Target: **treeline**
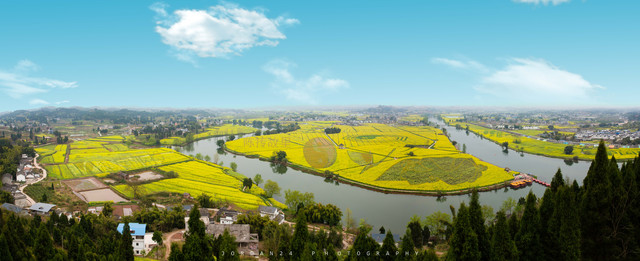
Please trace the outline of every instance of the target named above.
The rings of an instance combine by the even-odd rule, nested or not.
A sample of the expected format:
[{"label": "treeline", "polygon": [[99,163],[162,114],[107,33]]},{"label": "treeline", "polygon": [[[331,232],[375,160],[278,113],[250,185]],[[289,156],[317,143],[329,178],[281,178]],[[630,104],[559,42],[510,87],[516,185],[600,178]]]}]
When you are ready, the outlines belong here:
[{"label": "treeline", "polygon": [[170,210],[164,209],[158,209],[157,207],[149,208],[143,208],[140,210],[133,213],[133,216],[124,217],[123,222],[133,222],[147,224],[148,228],[146,229],[153,231],[157,231],[168,232],[174,229],[185,229],[185,224],[184,219],[186,215],[185,212],[181,206],[177,206]]},{"label": "treeline", "polygon": [[640,180],[640,159],[625,163],[619,168],[615,158],[608,159],[605,146],[602,141],[581,187],[576,181],[568,185],[559,169],[553,178],[551,184],[542,198],[538,199],[532,192],[519,205],[525,204],[523,210],[514,212],[501,210],[493,220],[486,220],[479,205],[477,192],[473,193],[469,207],[462,203],[457,211],[448,239],[450,248],[446,260],[616,260],[640,260],[640,249],[638,244],[640,237],[640,202],[638,185]]},{"label": "treeline", "polygon": [[185,233],[185,243],[181,246],[176,243],[172,243],[171,248],[171,253],[168,260],[172,261],[193,260],[193,261],[200,260],[206,261],[221,260],[239,260],[240,255],[237,249],[237,245],[233,236],[226,229],[222,235],[215,237],[206,233],[206,227],[204,223],[200,218],[200,213],[197,203],[190,213],[188,223],[189,231]]},{"label": "treeline", "polygon": [[[300,127],[297,122],[295,123],[291,123],[286,125],[282,125],[278,122],[274,122],[273,124],[269,124],[269,126],[265,125],[265,127],[269,128],[269,130],[264,131],[263,130],[262,135],[267,135],[283,133],[291,132],[300,129]],[[270,121],[266,123],[270,123],[273,121]]]},{"label": "treeline", "polygon": [[321,229],[314,231],[309,231],[308,226],[308,219],[307,212],[303,209],[297,214],[295,228],[292,230],[290,225],[286,224],[280,225],[266,217],[262,217],[259,215],[242,215],[238,217],[238,224],[251,224],[251,233],[257,233],[262,243],[261,250],[269,260],[339,260],[338,253],[343,248],[343,235],[339,229],[335,227],[328,231]]},{"label": "treeline", "polygon": [[325,128],[324,132],[327,134],[333,134],[340,133],[341,131],[341,129],[337,127],[328,127],[330,128]]},{"label": "treeline", "polygon": [[134,260],[131,235],[127,229],[123,235],[116,231],[117,223],[108,217],[91,214],[81,216],[77,219],[69,219],[64,215],[53,214],[43,219],[39,216],[29,217],[19,217],[12,212],[8,212],[0,209],[0,260],[7,260],[130,260]]}]

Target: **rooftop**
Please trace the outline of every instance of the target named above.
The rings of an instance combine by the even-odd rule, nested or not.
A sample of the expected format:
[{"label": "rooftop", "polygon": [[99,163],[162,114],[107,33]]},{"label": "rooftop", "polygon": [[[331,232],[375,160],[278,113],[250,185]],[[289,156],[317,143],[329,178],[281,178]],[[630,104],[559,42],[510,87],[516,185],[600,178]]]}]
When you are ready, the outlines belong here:
[{"label": "rooftop", "polygon": [[7,203],[3,203],[5,204],[2,204],[1,208],[6,210],[9,211],[16,213],[20,213],[23,209],[20,207],[13,204]]},{"label": "rooftop", "polygon": [[56,205],[45,203],[40,203],[40,202],[32,205],[32,206],[28,209],[32,211],[43,212],[45,213],[50,211],[52,208],[56,206]]},{"label": "rooftop", "polygon": [[[386,236],[386,234],[372,233],[371,236],[375,241],[381,244],[383,243],[384,239]],[[392,234],[395,242],[397,243],[400,242],[400,235],[398,234]]]},{"label": "rooftop", "polygon": [[266,213],[275,213],[279,210],[275,207],[269,206],[259,206],[258,210],[261,212]]},{"label": "rooftop", "polygon": [[[144,236],[146,232],[146,224],[134,223],[129,223],[130,231],[132,236]],[[122,233],[122,231],[124,227],[124,223],[119,223],[117,229],[119,233]]]}]

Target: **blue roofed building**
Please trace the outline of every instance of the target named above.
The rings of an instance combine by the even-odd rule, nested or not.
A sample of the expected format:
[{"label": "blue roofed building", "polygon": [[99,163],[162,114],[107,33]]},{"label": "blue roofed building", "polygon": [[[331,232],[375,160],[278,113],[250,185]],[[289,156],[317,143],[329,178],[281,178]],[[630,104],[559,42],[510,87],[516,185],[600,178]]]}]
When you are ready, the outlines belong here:
[{"label": "blue roofed building", "polygon": [[[381,245],[382,245],[384,240],[386,236],[386,234],[372,233],[371,236],[375,241]],[[392,234],[396,245],[401,241],[400,239],[400,235],[398,234]]]},{"label": "blue roofed building", "polygon": [[[134,223],[129,223],[130,233],[133,239],[132,245],[133,249],[135,255],[142,255],[145,249],[145,242],[146,224]],[[118,233],[123,233],[124,223],[119,223],[117,229]]]}]

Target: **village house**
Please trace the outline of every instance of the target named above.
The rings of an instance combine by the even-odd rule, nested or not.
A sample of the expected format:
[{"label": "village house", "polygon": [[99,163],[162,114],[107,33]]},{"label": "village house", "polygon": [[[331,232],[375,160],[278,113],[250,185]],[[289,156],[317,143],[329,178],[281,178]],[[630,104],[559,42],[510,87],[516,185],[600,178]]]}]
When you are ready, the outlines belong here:
[{"label": "village house", "polygon": [[16,205],[9,203],[3,203],[0,207],[1,208],[7,211],[9,211],[13,212],[18,215],[28,215],[28,212],[24,209]]},{"label": "village house", "polygon": [[[371,236],[379,245],[382,245],[385,237],[386,237],[386,234],[372,233]],[[397,246],[401,240],[400,239],[400,235],[398,234],[392,234],[393,236],[394,241],[396,245]]]},{"label": "village house", "polygon": [[206,233],[217,237],[223,234],[225,230],[229,231],[229,234],[235,237],[235,240],[238,245],[238,252],[245,255],[257,256],[259,253],[258,247],[259,239],[257,233],[250,233],[250,225],[246,224],[209,224],[206,228]]},{"label": "village house", "polygon": [[260,215],[260,216],[264,217],[265,216],[269,217],[269,219],[274,221],[279,224],[283,223],[285,219],[284,212],[275,207],[267,206],[259,206],[258,210]]},{"label": "village house", "polygon": [[[129,223],[130,233],[132,237],[133,241],[132,243],[133,249],[135,255],[142,255],[145,251],[145,242],[146,224],[133,223]],[[119,223],[117,229],[117,231],[122,234],[123,233],[124,223]]]},{"label": "village house", "polygon": [[29,212],[32,214],[43,215],[49,215],[49,214],[52,210],[52,209],[56,207],[54,204],[42,203],[39,202],[34,204],[29,208]]},{"label": "village house", "polygon": [[226,208],[221,208],[217,213],[216,217],[219,219],[219,223],[222,224],[233,224],[238,221],[237,220],[238,217],[241,213],[237,211],[228,209]]}]

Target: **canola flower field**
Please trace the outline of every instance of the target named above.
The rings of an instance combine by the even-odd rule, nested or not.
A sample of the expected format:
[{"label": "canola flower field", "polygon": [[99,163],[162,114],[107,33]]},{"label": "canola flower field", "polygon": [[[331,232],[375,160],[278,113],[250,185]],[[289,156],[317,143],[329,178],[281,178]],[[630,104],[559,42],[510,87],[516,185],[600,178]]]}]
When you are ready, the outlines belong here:
[{"label": "canola flower field", "polygon": [[[285,151],[290,163],[322,173],[328,170],[337,174],[342,178],[383,189],[430,191],[453,191],[497,184],[512,179],[512,175],[501,168],[482,161],[468,154],[460,153],[440,129],[426,126],[396,126],[381,124],[367,124],[360,126],[339,125],[334,122],[306,122],[300,125],[301,129],[293,132],[262,136],[249,137],[227,142],[225,147],[234,152],[268,158],[278,151]],[[324,129],[328,127],[337,127],[341,129],[340,133],[325,134]],[[449,164],[462,163],[453,168],[435,168],[442,162]],[[419,165],[411,161],[420,160]]]},{"label": "canola flower field", "polygon": [[[587,160],[594,160],[597,149],[597,144],[590,142],[584,142],[579,145],[573,145],[573,154],[564,154],[564,148],[569,145],[565,144],[545,141],[538,138],[516,135],[504,131],[492,129],[477,125],[468,123],[460,123],[463,128],[469,125],[469,130],[499,144],[505,142],[509,142],[509,148],[528,153],[553,157],[570,159],[576,156],[580,159]],[[615,156],[616,159],[632,159],[638,156],[640,152],[640,148],[608,148],[607,153],[611,156]],[[448,124],[456,124],[454,120]]]},{"label": "canola flower field", "polygon": [[[173,171],[178,174],[177,178],[163,179],[143,184],[146,193],[168,192],[177,193],[189,193],[194,197],[205,193],[218,200],[226,201],[244,209],[257,209],[259,205],[271,205],[281,208],[287,207],[283,204],[272,199],[264,198],[265,191],[254,185],[250,190],[242,191],[242,180],[246,177],[241,174],[208,162],[197,160],[168,148],[131,149],[121,141],[125,138],[109,136],[73,142],[69,144],[44,146],[36,149],[41,156],[39,160],[47,170],[50,177],[56,179],[69,179],[90,176],[104,176],[122,171],[133,171],[151,168],[157,168],[163,171]],[[131,197],[132,193],[125,184],[112,187],[122,194]],[[69,161],[64,163],[67,156]]]},{"label": "canola flower field", "polygon": [[[258,130],[252,127],[239,125],[225,124],[225,125],[208,128],[205,132],[194,134],[194,140],[198,140],[211,137],[222,136],[234,135],[252,133]],[[186,143],[186,137],[171,137],[160,140],[161,145],[181,145]]]},{"label": "canola flower field", "polygon": [[[178,178],[165,179],[143,185],[147,193],[161,192],[188,193],[195,196],[205,193],[218,200],[228,201],[244,209],[257,209],[259,205],[269,205],[269,202],[259,196],[265,193],[260,187],[254,186],[249,190],[245,192],[242,191],[242,180],[226,173],[228,169],[203,161],[192,160],[185,162],[158,167],[164,171],[174,171],[178,174]],[[126,185],[119,185],[114,187],[118,191],[128,196],[132,196]],[[274,205],[281,208],[287,208],[281,203],[275,201]]]}]

